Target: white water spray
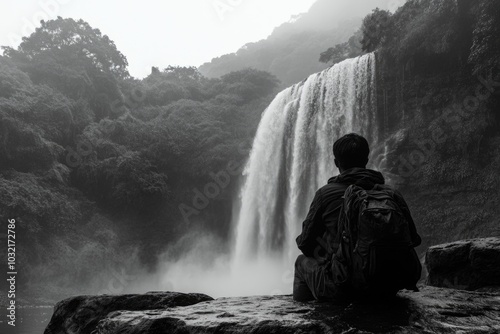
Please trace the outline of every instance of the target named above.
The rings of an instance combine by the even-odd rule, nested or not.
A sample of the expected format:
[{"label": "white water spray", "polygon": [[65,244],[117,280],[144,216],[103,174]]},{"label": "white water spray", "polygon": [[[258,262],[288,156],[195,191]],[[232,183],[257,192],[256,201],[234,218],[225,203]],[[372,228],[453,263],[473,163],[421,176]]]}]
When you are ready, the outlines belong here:
[{"label": "white water spray", "polygon": [[233,239],[230,254],[221,248],[223,241],[203,231],[183,238],[171,249],[172,253],[183,253],[179,259],[167,252],[157,277],[148,277],[141,288],[150,290],[156,287],[183,292],[204,292],[214,297],[229,296],[283,294],[292,292],[294,261],[299,252],[295,243],[296,236],[300,233],[301,225],[316,190],[327,182],[328,178],[337,173],[333,160],[332,151],[333,141],[346,133],[355,132],[362,134],[373,144],[377,142],[375,67],[375,57],[373,53],[364,56],[347,60],[319,73],[311,75],[308,79],[279,93],[263,114],[244,173],[245,178],[239,200],[234,206]]},{"label": "white water spray", "polygon": [[243,279],[242,286],[247,288],[257,279],[266,281],[266,276],[270,283],[266,290],[258,291],[267,294],[277,291],[285,294],[291,291],[291,274],[295,257],[300,254],[294,242],[301,229],[301,225],[316,190],[327,182],[337,171],[334,165],[331,147],[335,139],[349,132],[356,132],[363,135],[372,143],[377,142],[375,68],[375,54],[368,55],[344,61],[322,72],[312,75],[306,80],[279,93],[263,114],[244,173],[246,179],[241,192],[241,200],[238,218],[234,223],[234,250],[231,269],[234,279]]}]

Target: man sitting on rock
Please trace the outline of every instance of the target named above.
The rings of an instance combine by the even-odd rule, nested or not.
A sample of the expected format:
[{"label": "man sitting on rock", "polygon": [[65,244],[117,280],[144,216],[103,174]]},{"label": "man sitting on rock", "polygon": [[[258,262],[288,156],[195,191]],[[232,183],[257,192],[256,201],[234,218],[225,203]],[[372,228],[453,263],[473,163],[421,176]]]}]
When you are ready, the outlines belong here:
[{"label": "man sitting on rock", "polygon": [[[340,240],[337,236],[339,224],[339,217],[344,200],[343,196],[347,188],[351,185],[356,185],[367,190],[372,189],[376,185],[384,185],[384,178],[381,173],[370,169],[366,169],[370,150],[367,140],[362,136],[355,134],[347,134],[333,144],[334,161],[340,172],[338,176],[331,178],[326,185],[319,189],[316,193],[302,227],[302,231],[296,240],[298,247],[304,254],[297,257],[295,268],[293,291],[293,298],[298,301],[318,300],[336,298],[339,294],[339,286],[333,280],[331,261],[332,257],[338,251]],[[420,244],[420,238],[416,232],[413,222],[409,217],[412,226],[410,228],[415,245]]]}]

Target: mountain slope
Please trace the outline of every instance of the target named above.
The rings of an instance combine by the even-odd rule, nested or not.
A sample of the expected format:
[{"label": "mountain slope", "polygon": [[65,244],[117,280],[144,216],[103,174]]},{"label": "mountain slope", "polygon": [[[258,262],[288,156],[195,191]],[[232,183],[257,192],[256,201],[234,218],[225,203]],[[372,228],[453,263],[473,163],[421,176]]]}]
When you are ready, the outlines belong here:
[{"label": "mountain slope", "polygon": [[320,53],[337,44],[347,41],[360,26],[362,17],[378,6],[383,8],[387,1],[379,0],[374,1],[350,0],[318,0],[307,13],[296,16],[290,21],[276,28],[268,38],[254,43],[248,43],[234,53],[224,55],[200,66],[199,70],[205,76],[212,78],[221,76],[230,72],[250,67],[269,72],[280,78],[283,87],[289,86],[304,79],[311,74],[325,69],[329,65],[319,62]]}]

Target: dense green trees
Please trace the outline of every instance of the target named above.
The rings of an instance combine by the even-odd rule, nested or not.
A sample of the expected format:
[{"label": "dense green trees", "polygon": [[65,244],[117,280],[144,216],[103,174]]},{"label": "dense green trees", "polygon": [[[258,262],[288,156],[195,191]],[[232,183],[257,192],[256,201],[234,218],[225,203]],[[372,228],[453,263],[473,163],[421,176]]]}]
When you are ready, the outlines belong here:
[{"label": "dense green trees", "polygon": [[118,86],[119,82],[129,76],[127,69],[128,64],[126,58],[117,49],[113,41],[97,29],[93,29],[88,23],[82,20],[64,19],[59,16],[56,20],[42,21],[40,26],[30,37],[24,37],[17,50],[9,47],[4,48],[4,55],[16,63],[21,70],[27,73],[33,82],[37,84],[46,84],[56,89],[73,100],[85,99],[94,112],[95,116],[99,119],[109,116],[109,106],[116,100],[122,98],[121,92]]},{"label": "dense green trees", "polygon": [[58,64],[79,69],[91,69],[106,73],[112,73],[120,78],[124,78],[128,76],[127,68],[128,64],[126,59],[117,49],[114,43],[106,35],[102,35],[98,29],[94,29],[86,22],[82,20],[64,19],[59,17],[55,20],[45,21],[41,21],[41,25],[30,37],[24,37],[22,42],[17,50],[10,48],[5,48],[5,55],[9,57],[22,57],[32,61],[41,60],[45,60],[49,58],[55,59]]},{"label": "dense green trees", "polygon": [[[326,68],[325,64],[318,62],[317,55],[331,45],[345,42],[359,27],[360,19],[348,17],[334,18],[340,13],[332,11],[325,16],[332,16],[329,21],[326,17],[323,29],[317,27],[313,29],[314,15],[304,15],[303,19],[298,22],[286,23],[279,27],[266,39],[245,45],[236,52],[220,56],[200,66],[201,73],[210,78],[217,78],[234,71],[238,71],[248,68],[252,68],[265,71],[273,74],[280,80],[283,88],[294,84],[306,78],[310,75]],[[329,0],[320,1],[330,7],[336,6]],[[308,21],[307,25],[303,26],[304,21]]]},{"label": "dense green trees", "polygon": [[497,1],[491,0],[483,0],[480,3],[475,22],[473,33],[473,43],[468,61],[473,64],[475,73],[488,72],[494,71],[496,73],[500,73],[500,58],[496,55],[500,54],[500,6]]},{"label": "dense green trees", "polygon": [[399,186],[413,210],[414,218],[420,225],[425,246],[452,240],[498,235],[498,219],[500,210],[488,204],[499,201],[498,189],[500,185],[497,175],[500,167],[498,157],[500,136],[499,117],[500,98],[498,86],[498,68],[497,61],[500,57],[498,33],[498,14],[500,10],[500,2],[487,0],[409,0],[389,18],[388,25],[393,28],[387,31],[381,30],[374,36],[367,34],[366,38],[375,37],[377,58],[378,119],[381,133],[395,141],[394,150],[385,157],[388,162],[387,171],[399,176]]},{"label": "dense green trees", "polygon": [[361,42],[362,34],[361,30],[358,30],[347,42],[335,45],[335,46],[328,49],[320,54],[320,62],[335,64],[349,58],[353,58],[364,54]]},{"label": "dense green trees", "polygon": [[460,21],[459,8],[455,0],[446,0],[438,2],[427,0],[420,1],[414,0],[409,0],[393,14],[387,11],[376,9],[363,20],[362,32],[363,36],[361,41],[364,51],[370,52],[378,49],[382,49],[397,62],[405,63],[414,58],[421,58],[424,63],[426,59],[441,55],[446,56],[450,55],[451,59],[460,57],[451,57],[452,52],[458,52],[455,46],[467,47],[456,42],[460,39],[469,37],[463,29],[467,23]]},{"label": "dense green trees", "polygon": [[[498,5],[494,2],[483,0],[472,9],[472,2],[468,0],[457,1],[453,0],[436,1],[428,0],[409,0],[394,13],[377,8],[364,18],[360,31],[353,35],[348,43],[339,44],[327,50],[321,54],[321,61],[335,63],[344,59],[348,56],[355,56],[367,52],[379,51],[384,52],[384,56],[392,62],[405,66],[409,62],[420,62],[422,70],[431,70],[438,69],[443,64],[432,65],[442,60],[450,68],[466,63],[471,45],[470,39],[472,34],[471,22],[476,22],[474,28],[475,44],[470,56],[470,61],[475,61],[492,53],[485,49],[495,46],[494,37],[496,33],[495,17]],[[479,7],[482,16],[471,18],[471,11],[477,11]],[[446,63],[446,58],[456,59],[457,63]],[[453,54],[460,54],[454,58]],[[466,55],[464,60],[462,54]]]},{"label": "dense green trees", "polygon": [[321,61],[335,63],[351,56],[374,51],[377,57],[377,90],[378,102],[377,115],[380,137],[388,141],[380,145],[391,148],[384,156],[388,166],[381,166],[404,193],[421,231],[425,246],[457,239],[498,235],[498,218],[500,211],[488,204],[499,201],[498,190],[500,184],[497,175],[499,170],[500,114],[499,76],[500,72],[500,1],[488,0],[409,0],[393,13],[378,9],[366,16],[359,32],[350,38],[360,42],[358,51],[348,43],[339,44],[321,53]]},{"label": "dense green trees", "polygon": [[[447,110],[466,113],[455,106],[470,95],[473,99],[477,91],[470,83],[473,74],[482,75],[476,84],[490,80],[480,94],[497,87],[493,80],[499,65],[499,2],[495,0],[453,1],[410,0],[394,15],[377,9],[365,19],[361,30],[348,39],[358,26],[348,26],[346,35],[327,36],[330,32],[294,34],[289,38],[256,43],[211,64],[226,74],[216,79],[205,77],[194,67],[169,67],[162,70],[155,68],[147,78],[138,80],[128,76],[126,59],[110,39],[84,22],[61,18],[45,22],[15,50],[7,48],[0,58],[0,220],[16,218],[23,247],[18,254],[23,267],[25,294],[61,298],[71,293],[96,292],[115,274],[109,268],[129,268],[131,259],[154,267],[157,252],[188,230],[203,226],[224,235],[228,232],[232,202],[238,183],[235,177],[205,206],[185,220],[179,205],[191,205],[195,195],[211,182],[216,174],[232,166],[244,165],[262,112],[276,93],[278,80],[267,72],[251,69],[228,73],[227,69],[262,63],[291,80],[317,65],[317,56],[312,56],[301,69],[297,65],[311,53],[319,54],[318,45],[332,45],[346,40],[321,54],[321,61],[333,63],[374,50],[378,53],[378,81],[380,130],[387,136],[399,129],[407,129],[402,147],[417,148],[416,142],[431,137],[427,132],[442,128],[454,143],[437,147],[412,179],[428,187],[439,178],[449,183],[466,180],[471,188],[498,189],[496,181],[483,175],[493,175],[499,164],[498,136],[494,136],[498,122],[498,98],[493,93],[457,125],[447,118],[441,123],[430,123]],[[448,211],[439,215],[437,207],[429,211],[429,222],[446,218]],[[404,152],[394,150],[399,155],[387,159],[397,163]],[[305,54],[298,45],[312,47]],[[477,204],[484,194],[473,198]]]},{"label": "dense green trees", "polygon": [[[191,203],[194,189],[211,181],[210,176],[226,168],[229,161],[242,165],[261,114],[276,92],[279,81],[269,73],[250,69],[229,74],[219,79],[206,79],[193,67],[169,67],[161,71],[155,68],[147,78],[139,80],[130,77],[127,71],[127,61],[108,37],[81,20],[59,18],[44,23],[16,49],[4,48],[4,55],[0,57],[0,220],[15,218],[19,223],[17,232],[23,237],[19,257],[23,263],[24,291],[35,296],[48,296],[56,290],[51,288],[53,283],[63,287],[60,293],[50,297],[61,298],[66,294],[92,292],[84,289],[101,289],[111,274],[102,273],[117,266],[122,269],[128,257],[141,262],[133,264],[136,268],[156,264],[155,256],[188,228],[179,209],[180,203]],[[226,233],[229,222],[230,207],[225,204],[237,185],[236,180],[205,210],[196,216],[213,229]],[[94,262],[101,252],[107,256],[100,266]]]},{"label": "dense green trees", "polygon": [[362,32],[362,40],[361,38],[362,49],[367,52],[372,52],[383,44],[386,40],[390,38],[394,28],[390,19],[392,15],[389,11],[383,10],[376,8],[373,12],[365,17],[363,21],[361,30]]}]

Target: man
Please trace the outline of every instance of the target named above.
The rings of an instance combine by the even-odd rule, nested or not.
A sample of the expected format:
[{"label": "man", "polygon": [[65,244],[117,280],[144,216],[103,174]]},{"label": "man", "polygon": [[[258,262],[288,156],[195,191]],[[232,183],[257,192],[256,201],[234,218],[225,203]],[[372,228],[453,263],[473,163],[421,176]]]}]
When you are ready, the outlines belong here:
[{"label": "man", "polygon": [[[336,141],[333,146],[334,162],[340,172],[338,176],[331,178],[328,183],[317,191],[310,207],[309,213],[303,223],[302,232],[296,239],[298,247],[303,254],[296,259],[293,292],[293,298],[298,301],[329,299],[337,297],[341,292],[333,282],[330,266],[330,259],[336,252],[339,246],[339,240],[336,240],[338,229],[338,220],[343,200],[343,195],[348,186],[355,184],[367,190],[372,188],[377,184],[384,184],[384,179],[381,173],[370,169],[366,169],[370,150],[367,140],[358,134],[351,133],[344,136]],[[421,243],[412,220],[412,237],[417,245]]]}]

